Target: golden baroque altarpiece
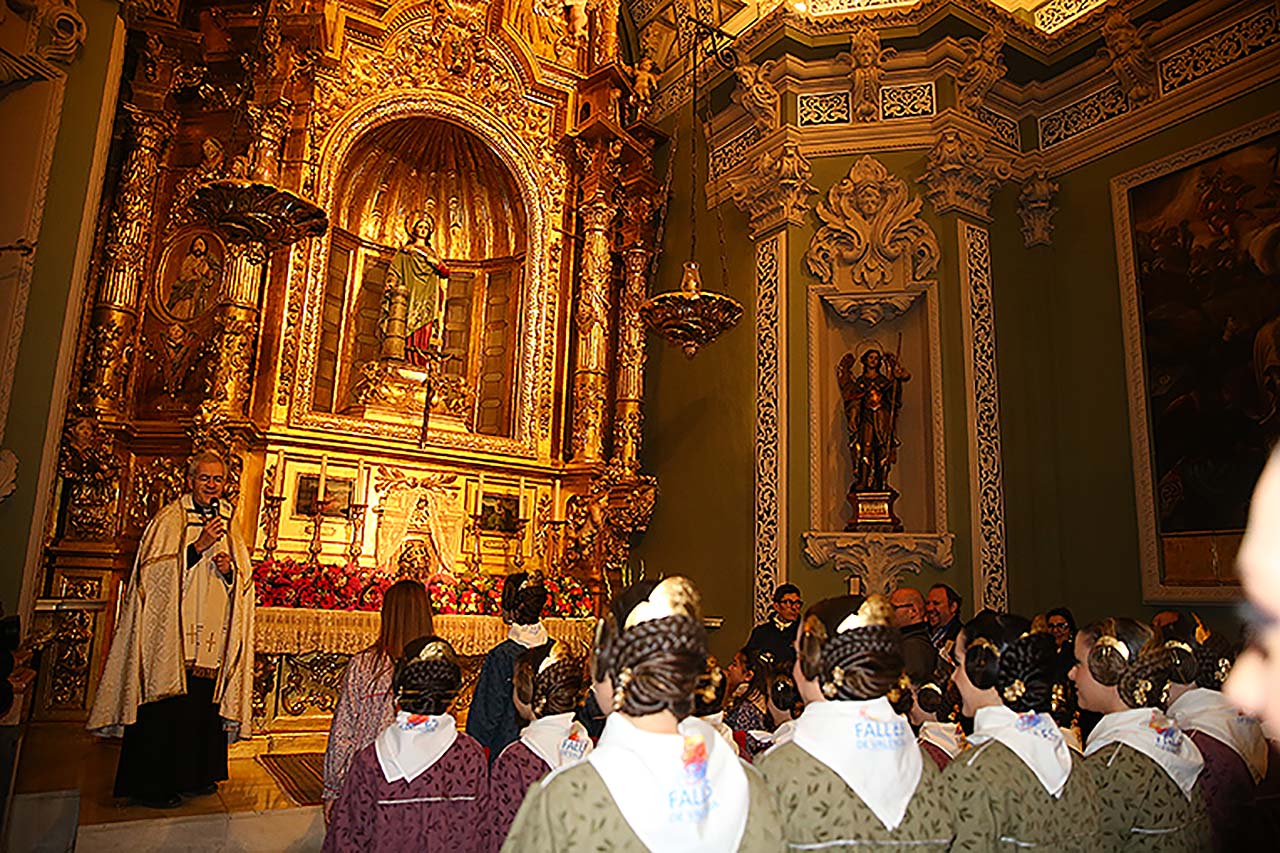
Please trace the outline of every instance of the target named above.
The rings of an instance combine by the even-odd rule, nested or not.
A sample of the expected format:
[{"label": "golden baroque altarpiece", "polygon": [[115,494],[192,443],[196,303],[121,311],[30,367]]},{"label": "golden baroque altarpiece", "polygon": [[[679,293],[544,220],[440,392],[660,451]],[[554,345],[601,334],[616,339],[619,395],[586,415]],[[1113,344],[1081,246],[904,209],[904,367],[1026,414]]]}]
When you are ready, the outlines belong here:
[{"label": "golden baroque altarpiece", "polygon": [[[664,137],[641,117],[644,104],[618,57],[617,2],[554,5],[478,0],[327,4],[313,0],[165,4],[127,3],[128,52],[113,152],[118,167],[104,194],[73,396],[61,450],[57,501],[47,549],[48,658],[38,714],[50,719],[83,717],[109,642],[112,618],[143,525],[184,487],[185,462],[196,450],[213,449],[230,459],[227,497],[256,561],[353,568],[364,573],[471,575],[535,569],[578,581],[598,602],[622,580],[632,536],[647,527],[658,484],[639,470],[646,342],[640,316],[655,252],[655,222],[666,199],[652,160]],[[262,608],[258,635],[258,712],[269,727],[305,729],[331,707],[345,654],[376,625],[372,614]],[[423,217],[446,272],[436,331],[437,360],[425,370],[386,356],[384,341],[404,307],[389,274],[413,221]],[[453,617],[465,654],[484,653],[496,617]]]}]

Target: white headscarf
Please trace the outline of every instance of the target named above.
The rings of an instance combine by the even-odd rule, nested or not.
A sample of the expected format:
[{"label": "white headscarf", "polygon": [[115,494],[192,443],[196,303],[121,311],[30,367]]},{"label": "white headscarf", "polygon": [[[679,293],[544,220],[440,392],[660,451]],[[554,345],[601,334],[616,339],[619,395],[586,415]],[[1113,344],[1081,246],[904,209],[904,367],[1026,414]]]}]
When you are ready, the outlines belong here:
[{"label": "white headscarf", "polygon": [[581,759],[592,750],[593,746],[585,727],[575,721],[573,711],[535,719],[520,732],[520,741],[553,769],[569,764]]}]

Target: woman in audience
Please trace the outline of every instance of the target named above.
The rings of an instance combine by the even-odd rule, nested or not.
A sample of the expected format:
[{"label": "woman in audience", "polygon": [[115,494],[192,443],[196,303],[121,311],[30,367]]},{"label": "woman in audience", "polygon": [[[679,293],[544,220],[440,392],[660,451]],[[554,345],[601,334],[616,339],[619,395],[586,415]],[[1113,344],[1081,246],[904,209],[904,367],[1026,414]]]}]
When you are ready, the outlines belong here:
[{"label": "woman in audience", "polygon": [[353,656],[348,664],[333,717],[324,760],[323,791],[324,814],[326,822],[341,791],[343,782],[353,755],[373,741],[394,720],[396,712],[390,687],[396,659],[410,640],[433,633],[430,601],[426,588],[416,580],[401,580],[390,586],[385,593],[381,610],[379,635],[371,646]]},{"label": "woman in audience", "polygon": [[502,594],[503,617],[511,626],[507,639],[495,647],[487,654],[477,681],[467,718],[467,730],[488,752],[490,762],[496,759],[503,749],[519,737],[521,725],[513,703],[512,680],[516,659],[526,650],[547,644],[549,637],[540,617],[548,597],[540,573],[511,573],[505,578]]},{"label": "woman in audience", "polygon": [[1029,621],[1019,616],[984,611],[964,626],[956,640],[953,678],[962,698],[963,713],[975,720],[969,750],[949,764],[944,775],[955,820],[955,850],[987,851],[1004,847],[1092,851],[1099,842],[1101,822],[1097,793],[1081,760],[1074,757],[1054,719],[1048,714],[1054,695],[1056,646],[1048,633],[1028,633]]},{"label": "woman in audience", "polygon": [[[767,707],[767,696],[769,680],[769,665],[756,650],[744,648],[736,654],[727,671],[728,679],[728,705],[724,721],[733,731],[743,733],[772,731],[773,726]],[[744,740],[748,757],[752,756],[767,747],[767,743],[747,735]]]},{"label": "woman in audience", "polygon": [[1257,800],[1258,785],[1267,774],[1268,744],[1258,721],[1237,711],[1220,691],[1230,669],[1233,655],[1228,644],[1219,635],[1207,633],[1197,620],[1185,614],[1179,614],[1161,630],[1165,646],[1172,655],[1173,665],[1167,715],[1192,739],[1206,762],[1197,784],[1204,797],[1217,851],[1242,850],[1264,840],[1256,830],[1266,823],[1275,824],[1260,812]]},{"label": "woman in audience", "polygon": [[886,694],[898,687],[904,667],[901,635],[889,624],[894,608],[883,596],[844,596],[819,602],[807,610],[797,634],[796,686],[806,705],[795,726],[793,738],[762,755],[758,765],[778,800],[787,842],[792,849],[910,849],[914,851],[947,851],[953,836],[950,813],[939,774],[933,762],[925,759],[905,718],[893,711]]},{"label": "woman in audience", "polygon": [[493,764],[491,771],[489,804],[492,811],[491,848],[500,847],[528,789],[550,771],[583,758],[593,747],[585,726],[574,720],[574,712],[586,688],[585,661],[561,651],[561,644],[552,643],[524,651],[516,661],[514,676],[514,703],[521,718],[527,722],[518,740],[507,746]]},{"label": "woman in audience", "polygon": [[738,747],[733,731],[724,721],[724,705],[727,686],[727,676],[719,666],[714,656],[709,656],[707,663],[707,668],[701,689],[695,691],[693,715],[705,722],[719,733],[724,740],[732,746],[734,753],[738,755]]},{"label": "woman in audience", "polygon": [[938,710],[942,707],[944,691],[934,682],[927,682],[917,687],[911,687],[912,703],[906,717],[917,733],[917,739],[922,749],[934,762],[940,770],[944,770],[950,762],[968,746],[968,740],[958,723],[938,721]]},{"label": "woman in audience", "polygon": [[1203,759],[1192,741],[1158,709],[1172,666],[1172,654],[1156,641],[1152,629],[1130,618],[1108,618],[1080,630],[1075,641],[1076,664],[1071,671],[1081,707],[1104,715],[1088,737],[1085,752],[1102,808],[1103,850],[1203,851],[1210,848],[1211,838],[1202,798],[1194,785],[1203,768]]},{"label": "woman in audience", "polygon": [[593,664],[595,681],[611,683],[611,713],[597,748],[583,761],[554,772],[529,791],[503,847],[503,851],[663,851],[775,851],[783,848],[777,811],[759,775],[736,758],[715,730],[692,715],[693,695],[703,681],[708,653],[698,592],[685,577],[670,577],[659,583],[645,581],[626,590],[598,630]]},{"label": "woman in audience", "polygon": [[474,739],[457,731],[454,718],[447,712],[461,685],[461,671],[452,646],[440,637],[428,636],[410,642],[396,667],[392,687],[399,710],[393,723],[354,756],[324,841],[325,853],[353,851],[446,851],[452,853],[482,849],[485,841],[487,780],[487,766],[482,748]]}]

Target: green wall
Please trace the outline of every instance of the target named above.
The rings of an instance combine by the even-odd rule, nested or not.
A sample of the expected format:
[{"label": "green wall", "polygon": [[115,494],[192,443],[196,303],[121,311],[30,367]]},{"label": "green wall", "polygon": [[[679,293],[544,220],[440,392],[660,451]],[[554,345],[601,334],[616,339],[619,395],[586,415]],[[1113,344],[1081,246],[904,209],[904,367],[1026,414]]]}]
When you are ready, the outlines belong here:
[{"label": "green wall", "polygon": [[[993,260],[1004,450],[1006,515],[1012,606],[1029,613],[1067,602],[1081,622],[1111,614],[1150,615],[1163,607],[1142,604],[1118,275],[1109,183],[1114,176],[1200,143],[1274,111],[1280,102],[1280,84],[1274,83],[1061,176],[1052,248],[1024,249],[1017,227],[1016,186],[1005,186],[994,208]],[[1198,612],[1224,628],[1233,620],[1230,607],[1196,606]]]},{"label": "green wall", "polygon": [[[1109,182],[1115,175],[1208,139],[1265,114],[1280,102],[1280,84],[1273,84],[1062,176],[1052,247],[1025,249],[1015,206],[1020,185],[1005,184],[994,199],[990,223],[1004,470],[1006,542],[1011,608],[1030,614],[1067,602],[1082,622],[1114,612],[1148,617],[1158,609],[1142,603],[1119,299]],[[727,241],[728,290],[746,309],[742,323],[691,360],[657,340],[650,340],[644,466],[659,477],[661,491],[650,528],[634,550],[650,574],[684,572],[703,589],[708,614],[726,618],[711,642],[722,660],[741,644],[750,628],[754,540],[755,317],[754,250],[745,218],[732,202],[720,205]],[[903,578],[920,589],[944,579],[964,595],[966,616],[972,611],[969,464],[959,248],[956,215],[937,216],[927,203],[922,217],[935,229],[942,251],[939,279],[947,465],[949,528],[956,536],[953,569]],[[817,225],[811,213],[803,225],[789,228],[788,365],[789,540],[786,544],[790,576],[810,602],[845,591],[847,581],[828,567],[813,569],[801,554],[800,534],[808,527],[808,394],[804,252]],[[676,288],[687,251],[689,174],[677,174],[655,293]],[[699,251],[705,288],[721,290],[715,215],[699,206]],[[925,151],[879,153],[878,159],[920,193]],[[855,157],[813,159],[811,183],[822,193],[847,172]],[[1208,621],[1226,628],[1234,619],[1227,607],[1197,607]],[[684,160],[690,145],[686,115],[678,130],[677,156]]]},{"label": "green wall", "polygon": [[[80,57],[68,66],[62,113],[35,260],[4,443],[14,451],[19,460],[17,490],[0,505],[0,554],[6,555],[0,566],[0,600],[6,613],[17,613],[25,556],[32,527],[43,524],[43,518],[33,518],[37,503],[36,487],[49,417],[62,418],[62,411],[51,412],[60,343],[68,311],[78,319],[82,305],[68,305],[73,288],[73,268],[83,218],[87,215],[90,228],[97,210],[84,211],[87,195],[97,196],[99,187],[92,186],[93,154],[105,92],[115,91],[121,68],[112,66],[112,46],[119,4],[113,0],[80,0],[77,7],[86,22],[87,35]],[[112,112],[109,106],[104,121],[111,121]]]}]

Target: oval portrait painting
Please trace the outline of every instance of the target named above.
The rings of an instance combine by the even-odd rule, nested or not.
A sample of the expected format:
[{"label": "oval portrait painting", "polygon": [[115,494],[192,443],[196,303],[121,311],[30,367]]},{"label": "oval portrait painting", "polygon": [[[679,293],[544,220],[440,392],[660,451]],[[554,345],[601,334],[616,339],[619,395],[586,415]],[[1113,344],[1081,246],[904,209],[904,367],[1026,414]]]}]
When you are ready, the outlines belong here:
[{"label": "oval portrait painting", "polygon": [[215,235],[206,230],[184,233],[167,248],[156,292],[157,301],[161,310],[175,321],[186,321],[200,317],[216,305],[223,273],[225,252],[223,244]]}]

